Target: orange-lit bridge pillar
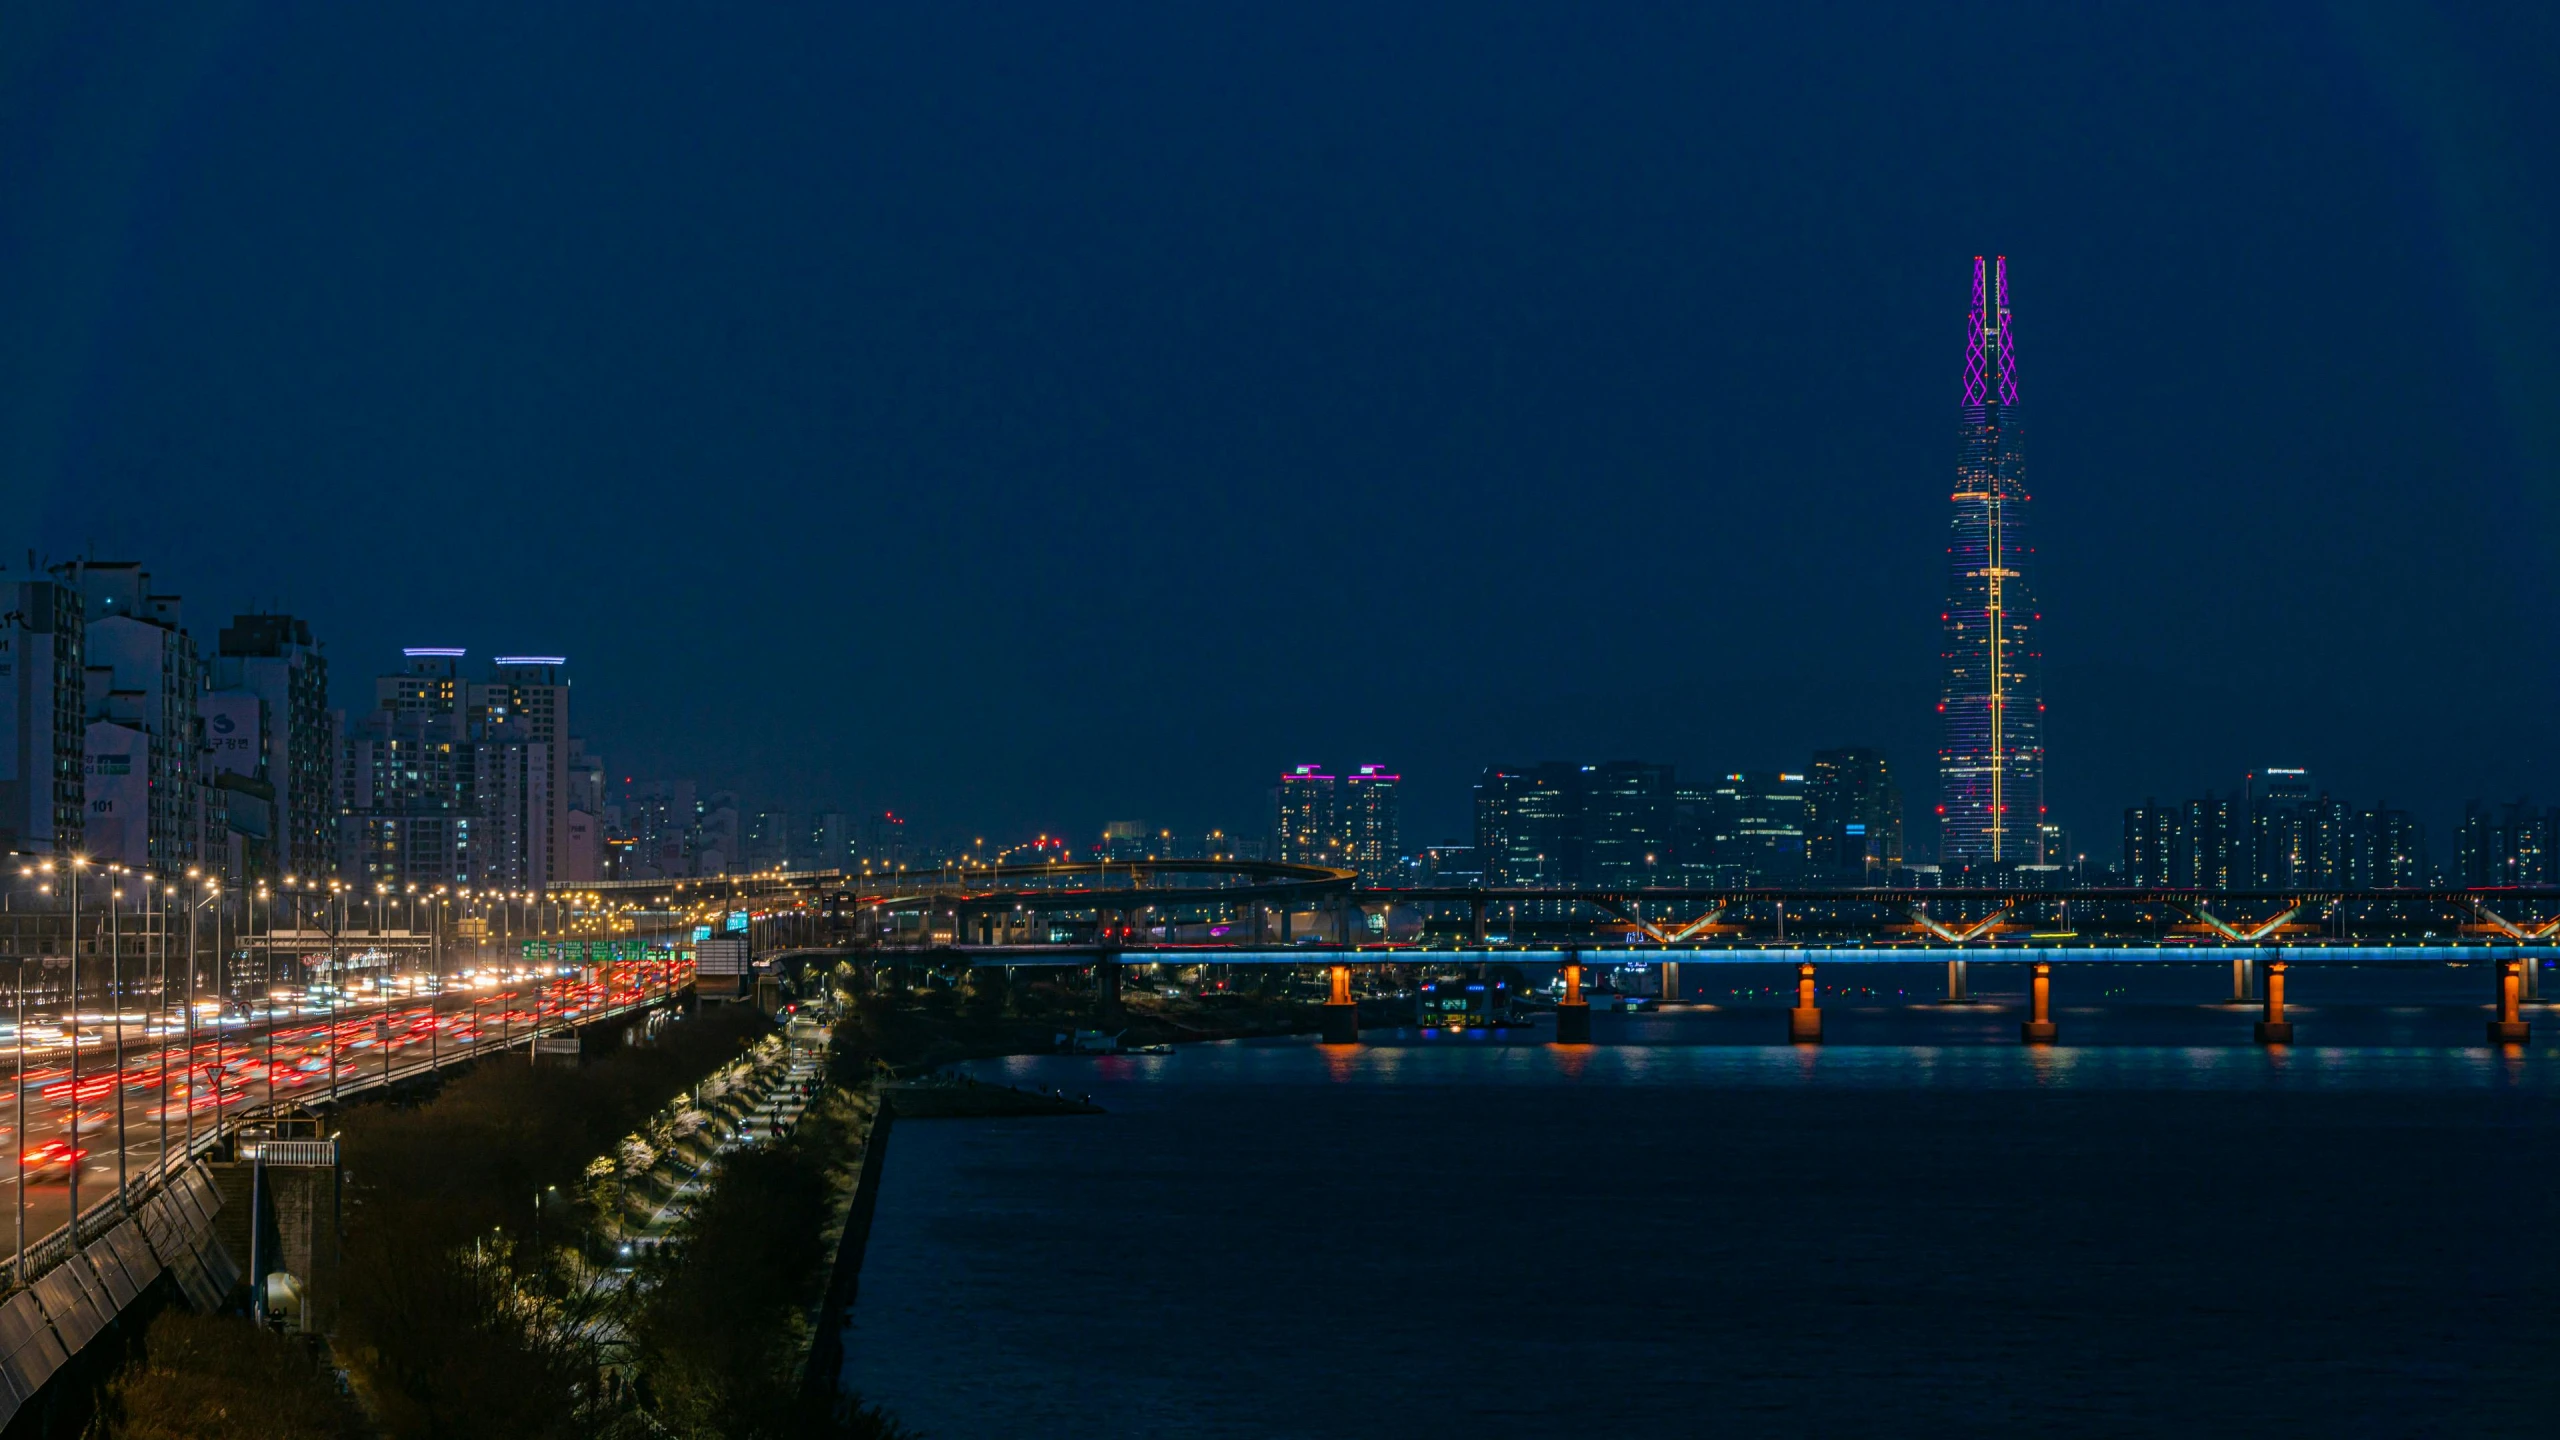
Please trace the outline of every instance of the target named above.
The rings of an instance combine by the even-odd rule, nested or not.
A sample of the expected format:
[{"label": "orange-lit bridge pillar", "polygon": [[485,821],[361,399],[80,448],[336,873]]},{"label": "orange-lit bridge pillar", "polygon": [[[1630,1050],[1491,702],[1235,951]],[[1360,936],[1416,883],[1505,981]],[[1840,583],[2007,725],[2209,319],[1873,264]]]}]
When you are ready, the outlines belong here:
[{"label": "orange-lit bridge pillar", "polygon": [[2266,963],[2263,979],[2263,1018],[2253,1027],[2256,1042],[2263,1045],[2290,1044],[2294,1038],[2294,1027],[2286,1017],[2285,998],[2287,963],[2279,959],[2270,959]]},{"label": "orange-lit bridge pillar", "polygon": [[1335,964],[1330,967],[1330,994],[1322,1014],[1322,1042],[1329,1044],[1353,1044],[1359,1040],[1359,1028],[1357,1004],[1352,992],[1350,967],[1346,964]]},{"label": "orange-lit bridge pillar", "polygon": [[2530,1026],[2520,1015],[2523,983],[2522,961],[2508,957],[2499,961],[2497,967],[2497,1017],[2490,1021],[2486,1029],[2491,1044],[2523,1044],[2530,1040]]},{"label": "orange-lit bridge pillar", "polygon": [[1789,1012],[1789,1038],[1792,1043],[1820,1044],[1823,1037],[1822,1013],[1817,1004],[1814,964],[1807,962],[1799,965],[1796,1004]]},{"label": "orange-lit bridge pillar", "polygon": [[1570,953],[1562,969],[1565,991],[1557,1006],[1556,1044],[1589,1044],[1591,1040],[1590,1006],[1582,991],[1583,968],[1578,953]]},{"label": "orange-lit bridge pillar", "polygon": [[2058,1031],[2050,1012],[2051,963],[2039,961],[2032,965],[2030,1018],[2021,1025],[2022,1043],[2052,1045],[2057,1041]]}]

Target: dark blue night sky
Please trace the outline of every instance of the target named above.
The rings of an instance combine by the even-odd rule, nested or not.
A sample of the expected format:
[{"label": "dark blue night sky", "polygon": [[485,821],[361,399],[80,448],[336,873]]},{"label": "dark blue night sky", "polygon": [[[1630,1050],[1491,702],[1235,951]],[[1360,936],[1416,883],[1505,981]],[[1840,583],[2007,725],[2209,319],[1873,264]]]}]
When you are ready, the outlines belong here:
[{"label": "dark blue night sky", "polygon": [[56,3],[13,14],[0,55],[0,450],[11,550],[141,559],[190,600],[194,628],[269,601],[311,617],[352,702],[405,643],[569,654],[588,731],[616,775],[692,774],[770,802],[893,805],[939,828],[1260,825],[1263,788],[1285,763],[1388,761],[1409,776],[1408,841],[1464,832],[1467,782],[1487,761],[1643,756],[1703,769],[1800,764],[1816,745],[1887,746],[1920,818],[1930,791],[1941,569],[1969,257],[2010,256],[2044,576],[2053,805],[2093,854],[2112,854],[2123,804],[2232,786],[2249,766],[2302,763],[2350,798],[2418,805],[2439,837],[2466,796],[2560,798],[2552,643],[2560,425],[2560,23],[2539,7],[2484,21],[2408,6],[1896,7],[205,5],[149,14]]}]

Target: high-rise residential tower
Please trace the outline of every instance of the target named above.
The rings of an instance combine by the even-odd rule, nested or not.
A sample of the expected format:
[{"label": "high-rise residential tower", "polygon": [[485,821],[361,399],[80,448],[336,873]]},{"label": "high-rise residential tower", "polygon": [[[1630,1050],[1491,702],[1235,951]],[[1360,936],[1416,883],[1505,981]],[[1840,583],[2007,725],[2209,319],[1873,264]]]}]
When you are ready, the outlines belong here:
[{"label": "high-rise residential tower", "polygon": [[1343,836],[1348,863],[1359,872],[1361,885],[1384,886],[1396,884],[1396,868],[1401,857],[1398,791],[1401,776],[1386,771],[1382,765],[1361,765],[1343,779],[1341,791],[1337,795],[1338,824]]},{"label": "high-rise residential tower", "polygon": [[1974,264],[1959,433],[1959,459],[1948,550],[1948,592],[1942,618],[1946,682],[1941,708],[1940,862],[1949,868],[2041,863],[2038,828],[2045,817],[2041,621],[2032,590],[2033,552],[2029,537],[2014,345],[2004,256],[1986,265],[1977,255]]}]

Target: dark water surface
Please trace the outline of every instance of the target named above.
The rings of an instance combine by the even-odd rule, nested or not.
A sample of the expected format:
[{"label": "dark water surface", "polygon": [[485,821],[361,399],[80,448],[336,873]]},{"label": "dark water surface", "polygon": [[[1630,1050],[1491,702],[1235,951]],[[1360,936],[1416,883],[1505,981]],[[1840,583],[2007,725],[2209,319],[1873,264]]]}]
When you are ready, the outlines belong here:
[{"label": "dark water surface", "polygon": [[2560,1434],[2560,1264],[2549,1245],[2560,1171],[2560,1017],[2535,1008],[2536,1045],[2506,1054],[2482,1048],[2478,975],[2296,974],[2302,1046],[2266,1053],[2247,1043],[2249,1013],[2217,1004],[2229,981],[2149,966],[2146,973],[2057,984],[2065,1048],[2017,1047],[2017,1007],[1950,1010],[1889,995],[1914,974],[1879,970],[1884,994],[1827,993],[1833,1043],[1818,1050],[1760,1044],[1784,1024],[1745,978],[1690,985],[1723,1008],[1596,1020],[1598,1045],[1559,1050],[1543,1033],[1447,1038],[1381,1032],[1354,1050],[1288,1040],[1198,1047],[1170,1057],[1016,1059],[977,1067],[983,1077],[1092,1093],[1111,1113],[1089,1118],[903,1124],[896,1131],[849,1342],[849,1382],[934,1436],[1920,1434]]}]

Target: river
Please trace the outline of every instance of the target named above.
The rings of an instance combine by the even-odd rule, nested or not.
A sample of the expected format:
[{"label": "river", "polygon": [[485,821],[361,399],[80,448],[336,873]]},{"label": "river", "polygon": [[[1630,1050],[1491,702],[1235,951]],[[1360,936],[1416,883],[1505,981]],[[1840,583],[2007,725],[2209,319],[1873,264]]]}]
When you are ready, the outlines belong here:
[{"label": "river", "polygon": [[2560,1013],[2534,1009],[2536,1044],[2502,1053],[2481,1046],[2481,972],[2294,969],[2301,1046],[2260,1051],[2222,973],[2150,965],[2057,979],[2060,1048],[2019,1047],[2020,978],[1978,966],[1979,1007],[1945,1007],[1903,990],[1937,975],[1886,967],[1826,976],[1830,1045],[1782,1046],[1781,975],[1735,971],[1691,983],[1715,1008],[1595,1018],[1595,1046],[1558,1049],[1539,1030],[1458,1037],[1375,1031],[1355,1050],[1292,1040],[1205,1045],[1160,1058],[1027,1057],[975,1066],[981,1078],[1092,1093],[1102,1117],[902,1124],[895,1133],[848,1343],[847,1382],[931,1436],[1267,1436],[2109,1433],[2560,1434],[2551,1386],[2560,1323],[2560,1264],[2549,1242],[2560,1155]]}]

